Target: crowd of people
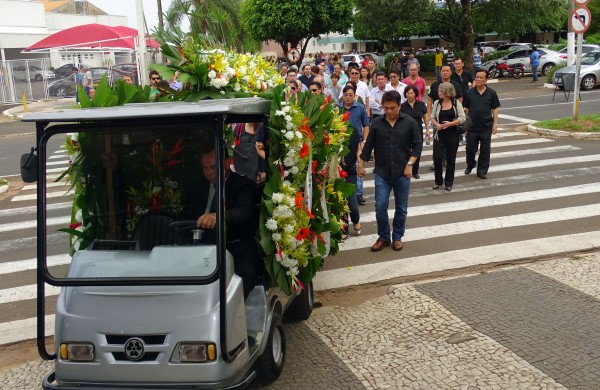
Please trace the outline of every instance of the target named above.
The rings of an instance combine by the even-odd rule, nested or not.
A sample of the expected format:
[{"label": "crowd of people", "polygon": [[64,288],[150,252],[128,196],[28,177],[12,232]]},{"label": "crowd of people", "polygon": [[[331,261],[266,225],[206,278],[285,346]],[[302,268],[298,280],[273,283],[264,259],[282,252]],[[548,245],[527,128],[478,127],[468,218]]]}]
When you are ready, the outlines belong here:
[{"label": "crowd of people", "polygon": [[[428,87],[424,78],[420,76],[420,64],[413,54],[394,56],[386,70],[378,69],[375,60],[367,54],[362,61],[357,57],[344,68],[338,56],[318,55],[313,63],[306,63],[299,68],[283,63],[280,68],[288,86],[288,98],[302,91],[329,96],[340,108],[349,113],[349,122],[353,130],[349,153],[344,162],[348,181],[356,185],[356,193],[348,199],[350,211],[347,225],[352,224],[355,235],[361,234],[359,205],[365,205],[367,200],[363,192],[364,163],[374,159],[375,189],[375,204],[378,238],[370,250],[377,252],[390,245],[395,250],[402,250],[408,203],[408,194],[411,179],[420,179],[419,164],[423,144],[428,145],[433,141],[434,190],[442,188],[449,192],[453,189],[457,154],[460,145],[466,145],[466,168],[463,174],[468,175],[475,168],[479,179],[486,179],[490,163],[491,137],[497,131],[500,102],[495,91],[487,86],[488,72],[477,67],[474,75],[464,69],[464,61],[449,49],[444,63],[438,63],[444,57],[439,49],[436,53],[436,80]],[[388,207],[392,190],[394,194],[395,211],[391,230],[388,219]],[[347,227],[344,238],[349,237],[351,230]]]}]

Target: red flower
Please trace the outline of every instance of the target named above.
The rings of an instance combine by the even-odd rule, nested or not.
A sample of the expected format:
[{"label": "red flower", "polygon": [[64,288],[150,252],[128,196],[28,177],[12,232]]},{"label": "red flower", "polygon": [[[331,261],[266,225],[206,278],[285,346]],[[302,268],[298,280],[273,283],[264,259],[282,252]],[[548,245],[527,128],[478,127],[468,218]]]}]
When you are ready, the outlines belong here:
[{"label": "red flower", "polygon": [[344,121],[348,121],[350,117],[350,112],[348,111],[347,110],[344,114],[344,118],[343,116]]},{"label": "red flower", "polygon": [[295,235],[296,240],[300,241],[305,239],[309,236],[310,232],[310,230],[306,227],[302,227],[304,228],[301,228],[296,236]]},{"label": "red flower", "polygon": [[304,117],[306,118],[303,118],[299,127],[299,131],[310,140],[313,140],[314,136],[311,130],[308,122],[308,118]]},{"label": "red flower", "polygon": [[328,133],[325,132],[324,135],[324,141],[325,145],[329,145],[330,139]]},{"label": "red flower", "polygon": [[317,160],[313,160],[311,170],[312,168],[312,173],[316,173],[317,169],[317,168],[318,161]]},{"label": "red flower", "polygon": [[73,229],[74,230],[83,225],[81,224],[83,223],[77,222],[69,225],[69,229]]},{"label": "red flower", "polygon": [[155,212],[161,211],[162,209],[162,205],[163,201],[162,196],[158,195],[159,196],[154,196],[150,199],[150,203],[149,207],[150,211]]},{"label": "red flower", "polygon": [[320,110],[323,111],[328,104],[329,106],[331,99],[331,95],[328,95],[325,100],[324,104],[320,107]]},{"label": "red flower", "polygon": [[304,158],[308,156],[309,152],[309,148],[307,144],[305,143],[303,143],[303,144],[300,151],[299,156],[302,158]]},{"label": "red flower", "polygon": [[314,219],[314,216],[311,211],[307,206],[305,209],[305,210],[307,214],[309,217],[309,219]]},{"label": "red flower", "polygon": [[338,173],[341,178],[346,178],[348,177],[348,173],[343,170],[338,166]]},{"label": "red flower", "polygon": [[303,203],[304,201],[303,196],[301,192],[297,192],[296,195],[295,200],[295,204],[298,209],[302,209],[303,207]]}]

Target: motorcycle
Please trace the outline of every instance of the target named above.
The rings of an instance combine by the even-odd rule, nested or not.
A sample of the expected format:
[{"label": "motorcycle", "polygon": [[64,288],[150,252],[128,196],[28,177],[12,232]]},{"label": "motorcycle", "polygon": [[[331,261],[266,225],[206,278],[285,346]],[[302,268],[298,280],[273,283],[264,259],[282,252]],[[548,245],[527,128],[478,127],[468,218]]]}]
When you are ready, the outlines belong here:
[{"label": "motorcycle", "polygon": [[516,64],[512,67],[506,62],[500,63],[496,62],[496,64],[494,68],[490,70],[489,74],[489,78],[495,78],[507,76],[508,77],[512,77],[516,79],[520,79],[524,73],[524,64]]}]

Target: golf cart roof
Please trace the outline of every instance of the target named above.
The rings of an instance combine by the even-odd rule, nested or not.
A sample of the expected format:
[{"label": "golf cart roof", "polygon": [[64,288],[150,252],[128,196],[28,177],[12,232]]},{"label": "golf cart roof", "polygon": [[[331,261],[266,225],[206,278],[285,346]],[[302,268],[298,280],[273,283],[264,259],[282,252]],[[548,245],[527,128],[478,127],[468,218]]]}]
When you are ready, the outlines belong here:
[{"label": "golf cart roof", "polygon": [[271,101],[261,98],[237,98],[233,99],[204,100],[197,102],[172,102],[127,104],[122,106],[68,110],[56,112],[45,112],[26,114],[21,121],[25,122],[91,122],[141,118],[146,119],[151,118],[214,115],[263,115],[269,113]]}]

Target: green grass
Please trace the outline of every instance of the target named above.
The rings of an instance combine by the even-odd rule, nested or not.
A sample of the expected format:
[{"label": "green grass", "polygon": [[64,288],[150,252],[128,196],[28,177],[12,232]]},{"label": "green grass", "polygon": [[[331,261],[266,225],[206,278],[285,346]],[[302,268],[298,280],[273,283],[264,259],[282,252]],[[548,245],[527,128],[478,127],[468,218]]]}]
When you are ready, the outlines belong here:
[{"label": "green grass", "polygon": [[563,118],[559,119],[542,121],[535,123],[534,126],[547,129],[571,131],[588,132],[600,132],[600,114],[594,114],[592,115],[580,116],[578,121],[573,121],[572,117]]},{"label": "green grass", "polygon": [[7,185],[8,183],[8,181],[2,178],[0,178],[0,186]]}]

